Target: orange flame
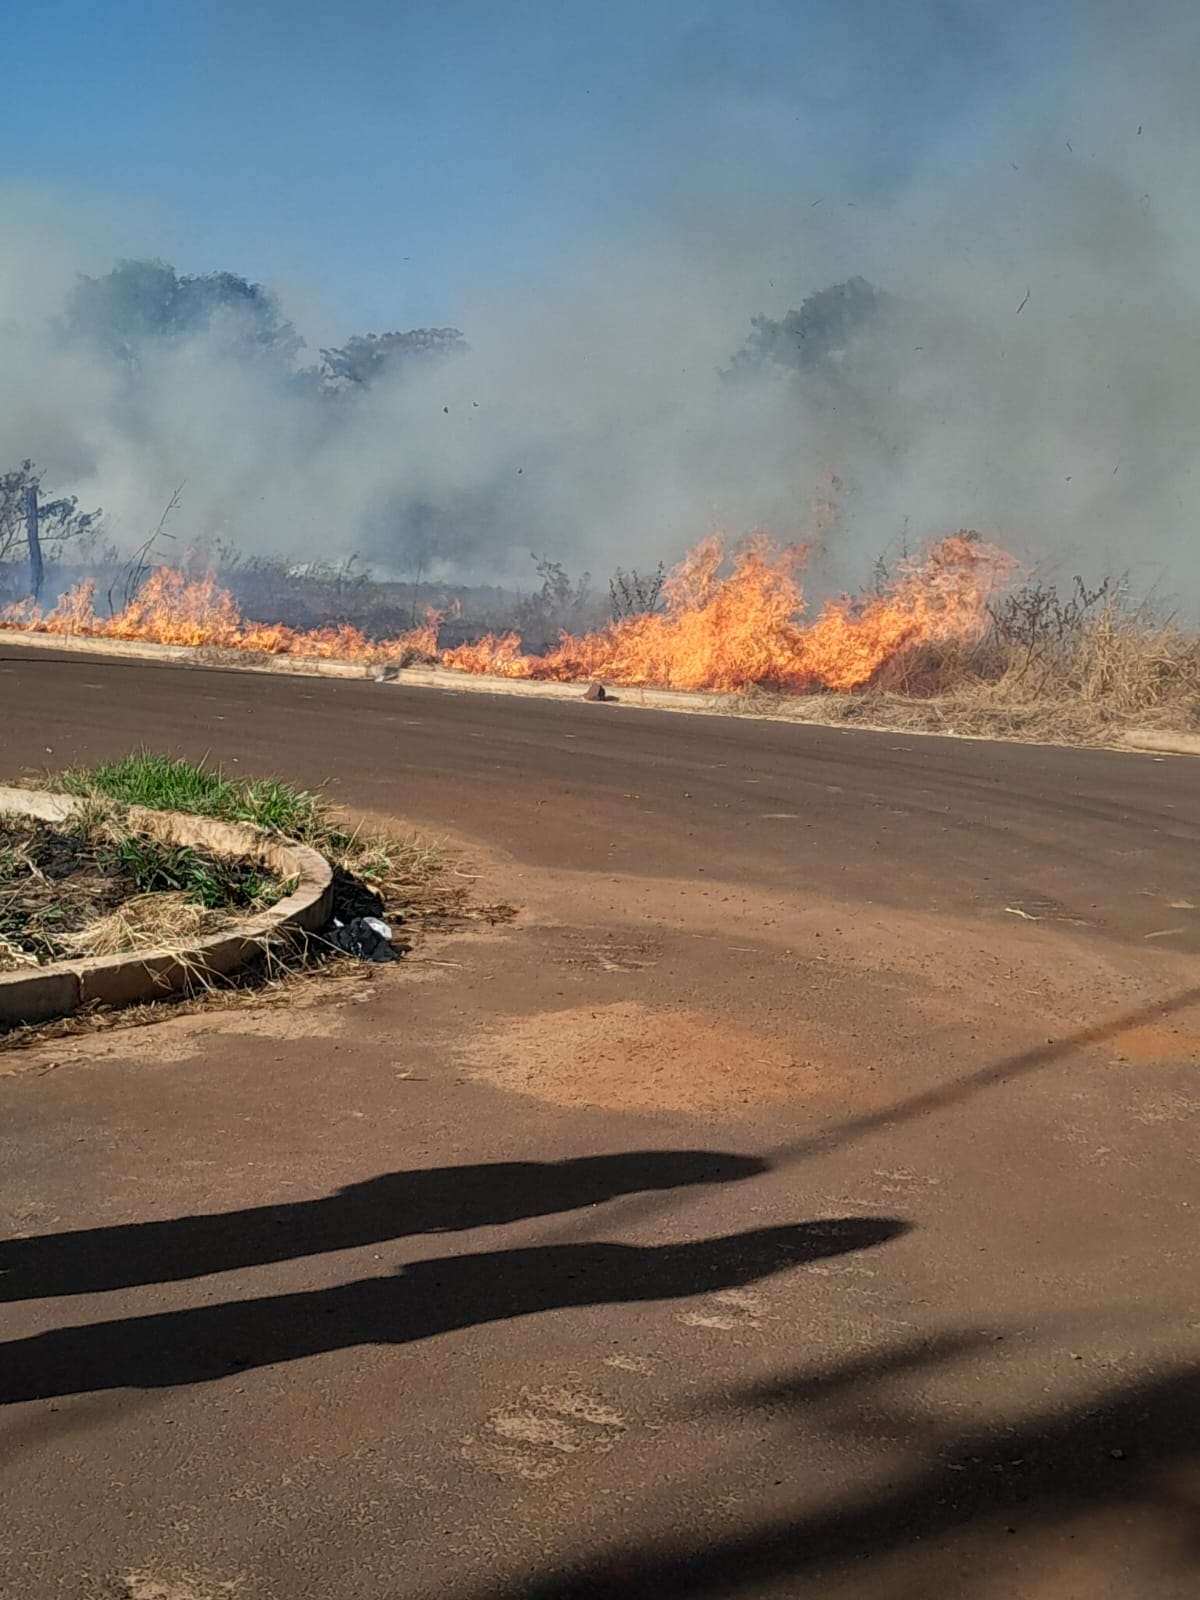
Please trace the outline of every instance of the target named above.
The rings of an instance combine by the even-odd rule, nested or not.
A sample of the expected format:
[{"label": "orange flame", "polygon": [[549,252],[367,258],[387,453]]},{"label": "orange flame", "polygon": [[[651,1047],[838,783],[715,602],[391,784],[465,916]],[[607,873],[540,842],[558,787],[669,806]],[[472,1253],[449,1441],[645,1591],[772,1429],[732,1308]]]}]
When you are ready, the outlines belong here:
[{"label": "orange flame", "polygon": [[233,596],[218,585],[212,572],[196,579],[166,566],[156,568],[136,595],[118,613],[106,618],[95,612],[95,583],[85,582],[72,589],[48,612],[28,603],[0,609],[0,627],[22,631],[236,650],[277,655],[357,660],[386,661],[436,653],[439,615],[430,611],[425,625],[384,640],[374,640],[347,624],[308,630],[294,629],[282,624],[261,624],[244,619]]},{"label": "orange flame", "polygon": [[[826,604],[811,625],[803,623],[804,597],[799,578],[808,550],[800,544],[780,545],[758,533],[733,550],[727,573],[725,542],[717,535],[702,542],[673,570],[664,587],[666,610],[652,615],[634,615],[582,636],[562,635],[556,648],[542,657],[523,654],[517,634],[493,635],[439,654],[446,668],[510,678],[567,681],[597,679],[620,685],[734,692],[755,685],[795,692],[822,688],[844,691],[866,684],[898,653],[916,644],[977,638],[985,626],[987,601],[1015,564],[1003,550],[962,533],[942,540],[902,567],[891,588],[864,599],[841,598]],[[430,611],[425,625],[380,641],[347,624],[307,630],[249,621],[212,573],[197,578],[160,566],[121,611],[107,618],[96,613],[94,583],[80,584],[46,612],[28,603],[0,610],[0,628],[295,656],[381,662],[436,656],[440,614]]]},{"label": "orange flame", "polygon": [[798,577],[807,553],[803,545],[780,546],[761,533],[747,540],[733,553],[731,573],[720,576],[726,550],[719,536],[701,542],[672,573],[664,589],[667,603],[663,613],[628,617],[582,637],[561,636],[558,647],[543,657],[523,655],[516,634],[495,636],[442,653],[443,665],[461,670],[510,677],[569,681],[591,678],[617,684],[734,692],[757,684],[792,692],[821,688],[848,691],[869,682],[888,659],[915,643],[973,639],[985,629],[987,601],[1014,564],[1000,548],[961,534],[940,540],[915,561],[905,563],[890,590],[862,601],[843,597],[826,605],[811,626],[801,623],[804,601]]}]

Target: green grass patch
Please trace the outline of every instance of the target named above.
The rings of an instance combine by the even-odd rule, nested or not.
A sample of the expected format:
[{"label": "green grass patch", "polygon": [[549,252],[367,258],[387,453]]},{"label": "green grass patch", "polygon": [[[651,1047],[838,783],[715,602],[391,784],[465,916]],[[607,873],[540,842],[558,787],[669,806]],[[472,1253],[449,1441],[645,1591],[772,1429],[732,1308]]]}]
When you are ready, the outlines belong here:
[{"label": "green grass patch", "polygon": [[[140,806],[149,809],[179,811],[228,822],[252,824],[318,850],[337,870],[334,889],[340,898],[342,875],[349,876],[378,896],[387,913],[430,926],[479,919],[502,922],[513,915],[511,906],[475,904],[465,886],[472,879],[444,861],[438,848],[425,840],[351,827],[315,792],[299,789],[277,778],[235,778],[218,766],[192,762],[141,748],[118,760],[70,769],[47,779],[47,787],[83,798],[99,813],[106,807]],[[171,877],[185,877],[188,869],[176,859],[162,861],[145,875],[169,889]],[[339,903],[337,914],[344,920],[357,912]]]},{"label": "green grass patch", "polygon": [[[180,811],[224,822],[245,822],[318,851],[334,868],[334,909],[343,922],[373,910],[411,925],[446,926],[471,920],[506,922],[515,913],[511,906],[479,906],[465,886],[472,881],[425,840],[352,827],[320,795],[274,778],[235,778],[218,767],[140,748],[116,761],[73,767],[46,779],[46,787],[82,798],[98,819],[110,808],[139,805],[155,811]],[[170,892],[177,877],[180,887],[205,896],[215,890],[179,857],[180,846],[164,846],[172,851],[138,867],[143,879]],[[378,906],[365,906],[360,889],[378,896]]]},{"label": "green grass patch", "polygon": [[232,822],[253,824],[287,837],[313,843],[328,836],[330,829],[317,796],[275,779],[238,780],[230,777],[221,769],[141,749],[116,761],[100,763],[90,768],[71,768],[51,780],[52,788],[78,796],[148,809],[176,811]]}]

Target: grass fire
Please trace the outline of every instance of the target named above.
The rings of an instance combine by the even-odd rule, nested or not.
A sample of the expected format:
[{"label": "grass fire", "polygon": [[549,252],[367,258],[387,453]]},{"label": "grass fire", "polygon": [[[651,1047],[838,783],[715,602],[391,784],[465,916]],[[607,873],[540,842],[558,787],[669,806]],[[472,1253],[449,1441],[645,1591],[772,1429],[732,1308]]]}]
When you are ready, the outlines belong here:
[{"label": "grass fire", "polygon": [[[930,542],[915,554],[878,568],[871,585],[808,609],[803,581],[809,548],[758,533],[734,543],[716,535],[702,541],[634,605],[616,606],[609,620],[562,627],[588,615],[584,582],[573,586],[552,562],[539,604],[518,608],[511,626],[470,625],[452,596],[408,627],[395,628],[396,610],[364,576],[348,587],[293,578],[306,592],[305,611],[333,618],[319,627],[251,619],[224,575],[183,565],[153,565],[106,611],[94,579],[75,584],[46,609],[27,601],[0,608],[0,629],[44,635],[183,646],[246,656],[355,661],[387,667],[429,666],[500,679],[703,691],[723,697],[727,708],[822,721],[852,721],[1013,737],[1100,742],[1128,724],[1190,730],[1200,727],[1200,637],[1169,616],[1158,616],[1110,581],[1089,588],[1078,578],[1066,592],[1025,572],[1004,548],[966,531]],[[278,574],[258,586],[259,600],[278,592]],[[612,593],[629,599],[628,574]]]},{"label": "grass fire", "polygon": [[437,617],[393,639],[372,639],[350,624],[308,629],[245,620],[231,591],[221,587],[212,571],[196,577],[166,565],[155,568],[135,595],[107,617],[96,609],[96,583],[86,580],[69,591],[47,611],[32,603],[0,607],[0,627],[20,631],[308,658],[393,661],[436,652]]},{"label": "grass fire", "polygon": [[245,619],[232,593],[210,572],[194,577],[168,565],[153,569],[136,595],[108,617],[97,611],[95,583],[79,584],[47,611],[29,603],[0,611],[0,625],[14,630],[280,655],[388,662],[435,659],[451,670],[505,677],[569,682],[601,677],[615,684],[735,693],[755,687],[780,691],[853,690],[871,682],[888,662],[913,645],[963,643],[978,639],[987,625],[987,601],[999,592],[1015,563],[1003,550],[964,533],[933,543],[916,560],[905,560],[887,589],[828,602],[809,623],[800,578],[808,553],[803,544],[781,545],[758,533],[729,550],[720,535],[703,540],[666,578],[663,609],[627,615],[582,635],[563,634],[546,654],[524,653],[519,632],[489,633],[477,641],[438,651],[439,614],[431,611],[424,624],[391,637],[373,638],[349,623],[307,630]]},{"label": "grass fire", "polygon": [[759,533],[732,551],[727,572],[725,541],[715,536],[696,546],[664,583],[665,608],[660,612],[630,615],[581,638],[563,634],[556,648],[541,657],[522,654],[517,634],[494,636],[443,653],[443,664],[454,669],[509,677],[572,681],[600,678],[615,684],[735,693],[755,686],[783,691],[852,690],[870,682],[889,659],[915,643],[974,639],[986,625],[986,603],[1014,563],[1001,549],[960,534],[931,545],[920,560],[905,563],[889,590],[860,599],[842,598],[825,605],[811,623],[804,622],[805,601],[799,578],[808,553],[803,545],[781,546]]}]

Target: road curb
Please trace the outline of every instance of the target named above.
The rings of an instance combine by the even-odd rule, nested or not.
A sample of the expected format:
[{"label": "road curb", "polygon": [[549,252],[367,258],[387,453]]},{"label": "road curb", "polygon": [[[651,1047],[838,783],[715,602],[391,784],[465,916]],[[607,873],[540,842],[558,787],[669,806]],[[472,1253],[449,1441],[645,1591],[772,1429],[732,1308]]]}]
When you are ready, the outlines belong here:
[{"label": "road curb", "polygon": [[314,675],[361,680],[378,676],[380,664],[321,657],[289,655],[218,648],[160,644],[95,636],[0,629],[0,644],[66,653],[209,667],[225,667],[240,671],[307,676]]},{"label": "road curb", "polygon": [[1200,736],[1154,730],[1127,730],[1123,736],[1124,743],[1135,750],[1168,754],[1200,755]]},{"label": "road curb", "polygon": [[[37,969],[0,974],[0,1023],[11,1027],[44,1022],[95,1004],[117,1007],[154,1000],[184,990],[200,980],[229,975],[265,948],[272,937],[284,931],[315,931],[327,923],[332,911],[332,867],[319,853],[304,845],[277,839],[260,829],[182,814],[130,807],[129,821],[167,842],[202,845],[220,853],[259,852],[284,879],[297,878],[295,890],[268,909],[193,944],[84,961],[54,963]],[[66,822],[84,806],[81,799],[47,792],[0,787],[0,814],[13,813],[53,822]]]},{"label": "road curb", "polygon": [[[83,635],[59,635],[0,629],[0,645],[65,653],[234,670],[244,672],[378,681],[402,686],[435,688],[460,693],[499,694],[547,699],[579,700],[583,695],[586,683],[511,678],[485,674],[478,675],[436,666],[408,666],[389,671],[386,662],[360,662],[318,657],[260,654],[229,649],[156,644]],[[695,712],[726,712],[728,696],[715,693],[621,686],[606,697],[606,704]]]},{"label": "road curb", "polygon": [[[426,687],[461,693],[500,694],[538,699],[584,700],[587,684],[583,679],[567,682],[466,673],[442,667],[413,666],[402,669],[384,680],[399,687]],[[617,684],[611,691],[606,689],[603,705],[696,712],[727,712],[729,696],[710,692],[669,690]]]}]

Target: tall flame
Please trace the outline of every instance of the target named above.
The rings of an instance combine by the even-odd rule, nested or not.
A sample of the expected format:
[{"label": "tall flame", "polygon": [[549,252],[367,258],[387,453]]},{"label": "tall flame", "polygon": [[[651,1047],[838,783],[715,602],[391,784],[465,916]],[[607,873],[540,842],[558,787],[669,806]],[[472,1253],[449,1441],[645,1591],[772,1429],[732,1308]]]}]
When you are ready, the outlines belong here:
[{"label": "tall flame", "polygon": [[827,604],[810,626],[801,621],[805,604],[799,578],[807,552],[803,545],[780,545],[760,533],[733,551],[729,575],[720,576],[727,552],[720,536],[703,541],[672,573],[665,587],[666,607],[660,614],[630,616],[582,637],[562,635],[556,648],[544,656],[522,655],[516,634],[489,637],[442,653],[443,664],[460,670],[511,677],[569,681],[590,678],[621,684],[732,692],[758,685],[794,692],[812,689],[850,690],[869,682],[887,660],[916,643],[976,638],[985,627],[987,601],[1014,564],[1001,548],[961,534],[936,542],[917,560],[905,562],[890,589],[862,601],[844,597]]},{"label": "tall flame", "polygon": [[[963,533],[945,538],[902,566],[890,588],[864,599],[841,598],[826,604],[811,624],[803,623],[804,598],[799,579],[807,553],[804,545],[780,545],[758,533],[729,552],[719,535],[703,541],[673,570],[664,587],[664,611],[631,616],[581,636],[564,635],[546,656],[525,655],[515,632],[442,651],[439,659],[449,669],[514,678],[571,681],[600,678],[613,684],[731,692],[757,685],[793,692],[813,689],[850,690],[869,682],[886,662],[917,643],[976,638],[985,626],[987,600],[1014,565],[1005,551]],[[246,620],[232,595],[210,573],[198,578],[161,566],[118,613],[104,618],[96,611],[94,583],[79,584],[47,612],[29,604],[0,609],[0,627],[29,631],[265,653],[381,662],[437,656],[438,613],[430,612],[424,626],[378,641],[347,624],[307,630]]]}]

